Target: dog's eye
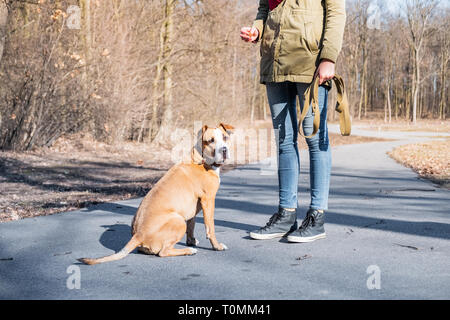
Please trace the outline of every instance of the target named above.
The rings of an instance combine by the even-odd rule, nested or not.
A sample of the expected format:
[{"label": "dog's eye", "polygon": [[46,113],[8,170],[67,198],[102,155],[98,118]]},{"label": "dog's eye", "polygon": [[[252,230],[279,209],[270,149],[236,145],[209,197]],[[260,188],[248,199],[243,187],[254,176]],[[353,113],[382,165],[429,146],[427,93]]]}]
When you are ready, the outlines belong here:
[{"label": "dog's eye", "polygon": [[209,142],[212,143],[214,142],[214,138],[211,138]]}]

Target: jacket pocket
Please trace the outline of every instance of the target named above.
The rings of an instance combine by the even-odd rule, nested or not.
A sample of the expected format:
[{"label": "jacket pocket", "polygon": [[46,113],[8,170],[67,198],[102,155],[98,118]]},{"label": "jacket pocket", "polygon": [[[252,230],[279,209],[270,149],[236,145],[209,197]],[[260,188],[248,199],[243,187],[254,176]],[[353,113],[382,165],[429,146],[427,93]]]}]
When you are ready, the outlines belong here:
[{"label": "jacket pocket", "polygon": [[320,45],[323,21],[323,16],[314,14],[308,10],[296,9],[292,10],[293,19],[295,20],[298,27],[300,45],[304,47],[308,51],[312,54],[317,54],[320,49]]},{"label": "jacket pocket", "polygon": [[309,51],[313,53],[317,53],[319,50],[319,39],[316,38],[314,31],[314,22],[310,21],[305,21],[304,26],[305,24],[305,41],[308,47],[309,47]]}]

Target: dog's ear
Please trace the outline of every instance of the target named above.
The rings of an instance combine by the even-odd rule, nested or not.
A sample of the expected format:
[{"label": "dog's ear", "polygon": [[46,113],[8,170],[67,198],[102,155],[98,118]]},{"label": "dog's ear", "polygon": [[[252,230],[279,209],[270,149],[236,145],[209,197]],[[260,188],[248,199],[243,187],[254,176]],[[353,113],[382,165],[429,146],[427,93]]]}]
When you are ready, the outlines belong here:
[{"label": "dog's ear", "polygon": [[203,139],[204,134],[208,128],[208,126],[207,125],[203,125],[202,129],[202,133],[201,138]]},{"label": "dog's ear", "polygon": [[232,125],[224,124],[225,123],[221,123],[220,122],[219,127],[222,127],[228,134],[232,134],[234,129],[235,129]]},{"label": "dog's ear", "polygon": [[201,129],[197,131],[197,139],[196,143],[192,149],[191,154],[191,158],[192,162],[199,164],[203,163],[204,159],[203,158],[203,149],[205,144],[204,139],[204,135],[208,127],[207,125],[203,125]]}]

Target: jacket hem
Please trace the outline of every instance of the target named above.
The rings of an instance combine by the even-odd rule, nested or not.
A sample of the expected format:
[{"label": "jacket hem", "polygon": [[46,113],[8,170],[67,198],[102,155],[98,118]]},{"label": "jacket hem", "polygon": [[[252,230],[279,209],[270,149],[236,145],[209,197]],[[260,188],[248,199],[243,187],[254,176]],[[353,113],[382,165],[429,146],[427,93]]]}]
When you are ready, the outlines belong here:
[{"label": "jacket hem", "polygon": [[313,74],[309,74],[311,75],[274,75],[276,76],[262,75],[260,77],[260,82],[261,84],[265,84],[269,82],[290,82],[307,83],[311,83],[313,79]]}]

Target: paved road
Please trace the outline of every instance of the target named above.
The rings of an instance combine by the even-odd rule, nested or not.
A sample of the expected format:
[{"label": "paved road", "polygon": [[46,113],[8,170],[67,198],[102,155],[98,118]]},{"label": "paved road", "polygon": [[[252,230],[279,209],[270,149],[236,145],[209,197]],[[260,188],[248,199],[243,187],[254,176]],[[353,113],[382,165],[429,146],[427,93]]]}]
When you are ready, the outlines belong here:
[{"label": "paved road", "polygon": [[[276,209],[277,193],[277,179],[275,175],[261,175],[262,166],[256,164],[237,169],[222,176],[222,182],[216,203],[216,226],[218,239],[231,249],[224,252],[213,252],[206,238],[202,218],[197,218],[196,236],[200,241],[198,255],[187,257],[161,258],[133,253],[123,260],[95,266],[78,265],[76,258],[87,256],[102,256],[118,250],[129,240],[131,220],[141,199],[99,205],[78,211],[0,224],[0,298],[5,299],[421,299],[450,299],[450,192],[436,187],[429,182],[418,179],[416,174],[387,157],[385,153],[395,146],[424,136],[415,134],[420,137],[403,136],[401,141],[348,145],[334,148],[330,203],[326,218],[327,239],[308,244],[291,244],[281,240],[259,241],[249,239],[247,232],[264,224]],[[303,218],[308,205],[308,155],[301,152],[302,164],[299,219]],[[67,282],[77,275],[80,271],[80,289],[68,289]],[[367,281],[373,284],[379,284],[380,289],[368,289]]]},{"label": "paved road", "polygon": [[[431,139],[438,139],[450,138],[450,132],[433,132],[407,131],[397,131],[381,130],[380,126],[378,130],[370,130],[366,129],[364,125],[352,125],[352,135],[359,136],[375,137],[382,138],[399,140],[401,144],[415,142],[425,141]],[[329,130],[332,132],[339,133],[339,126],[336,124],[329,125]]]}]

